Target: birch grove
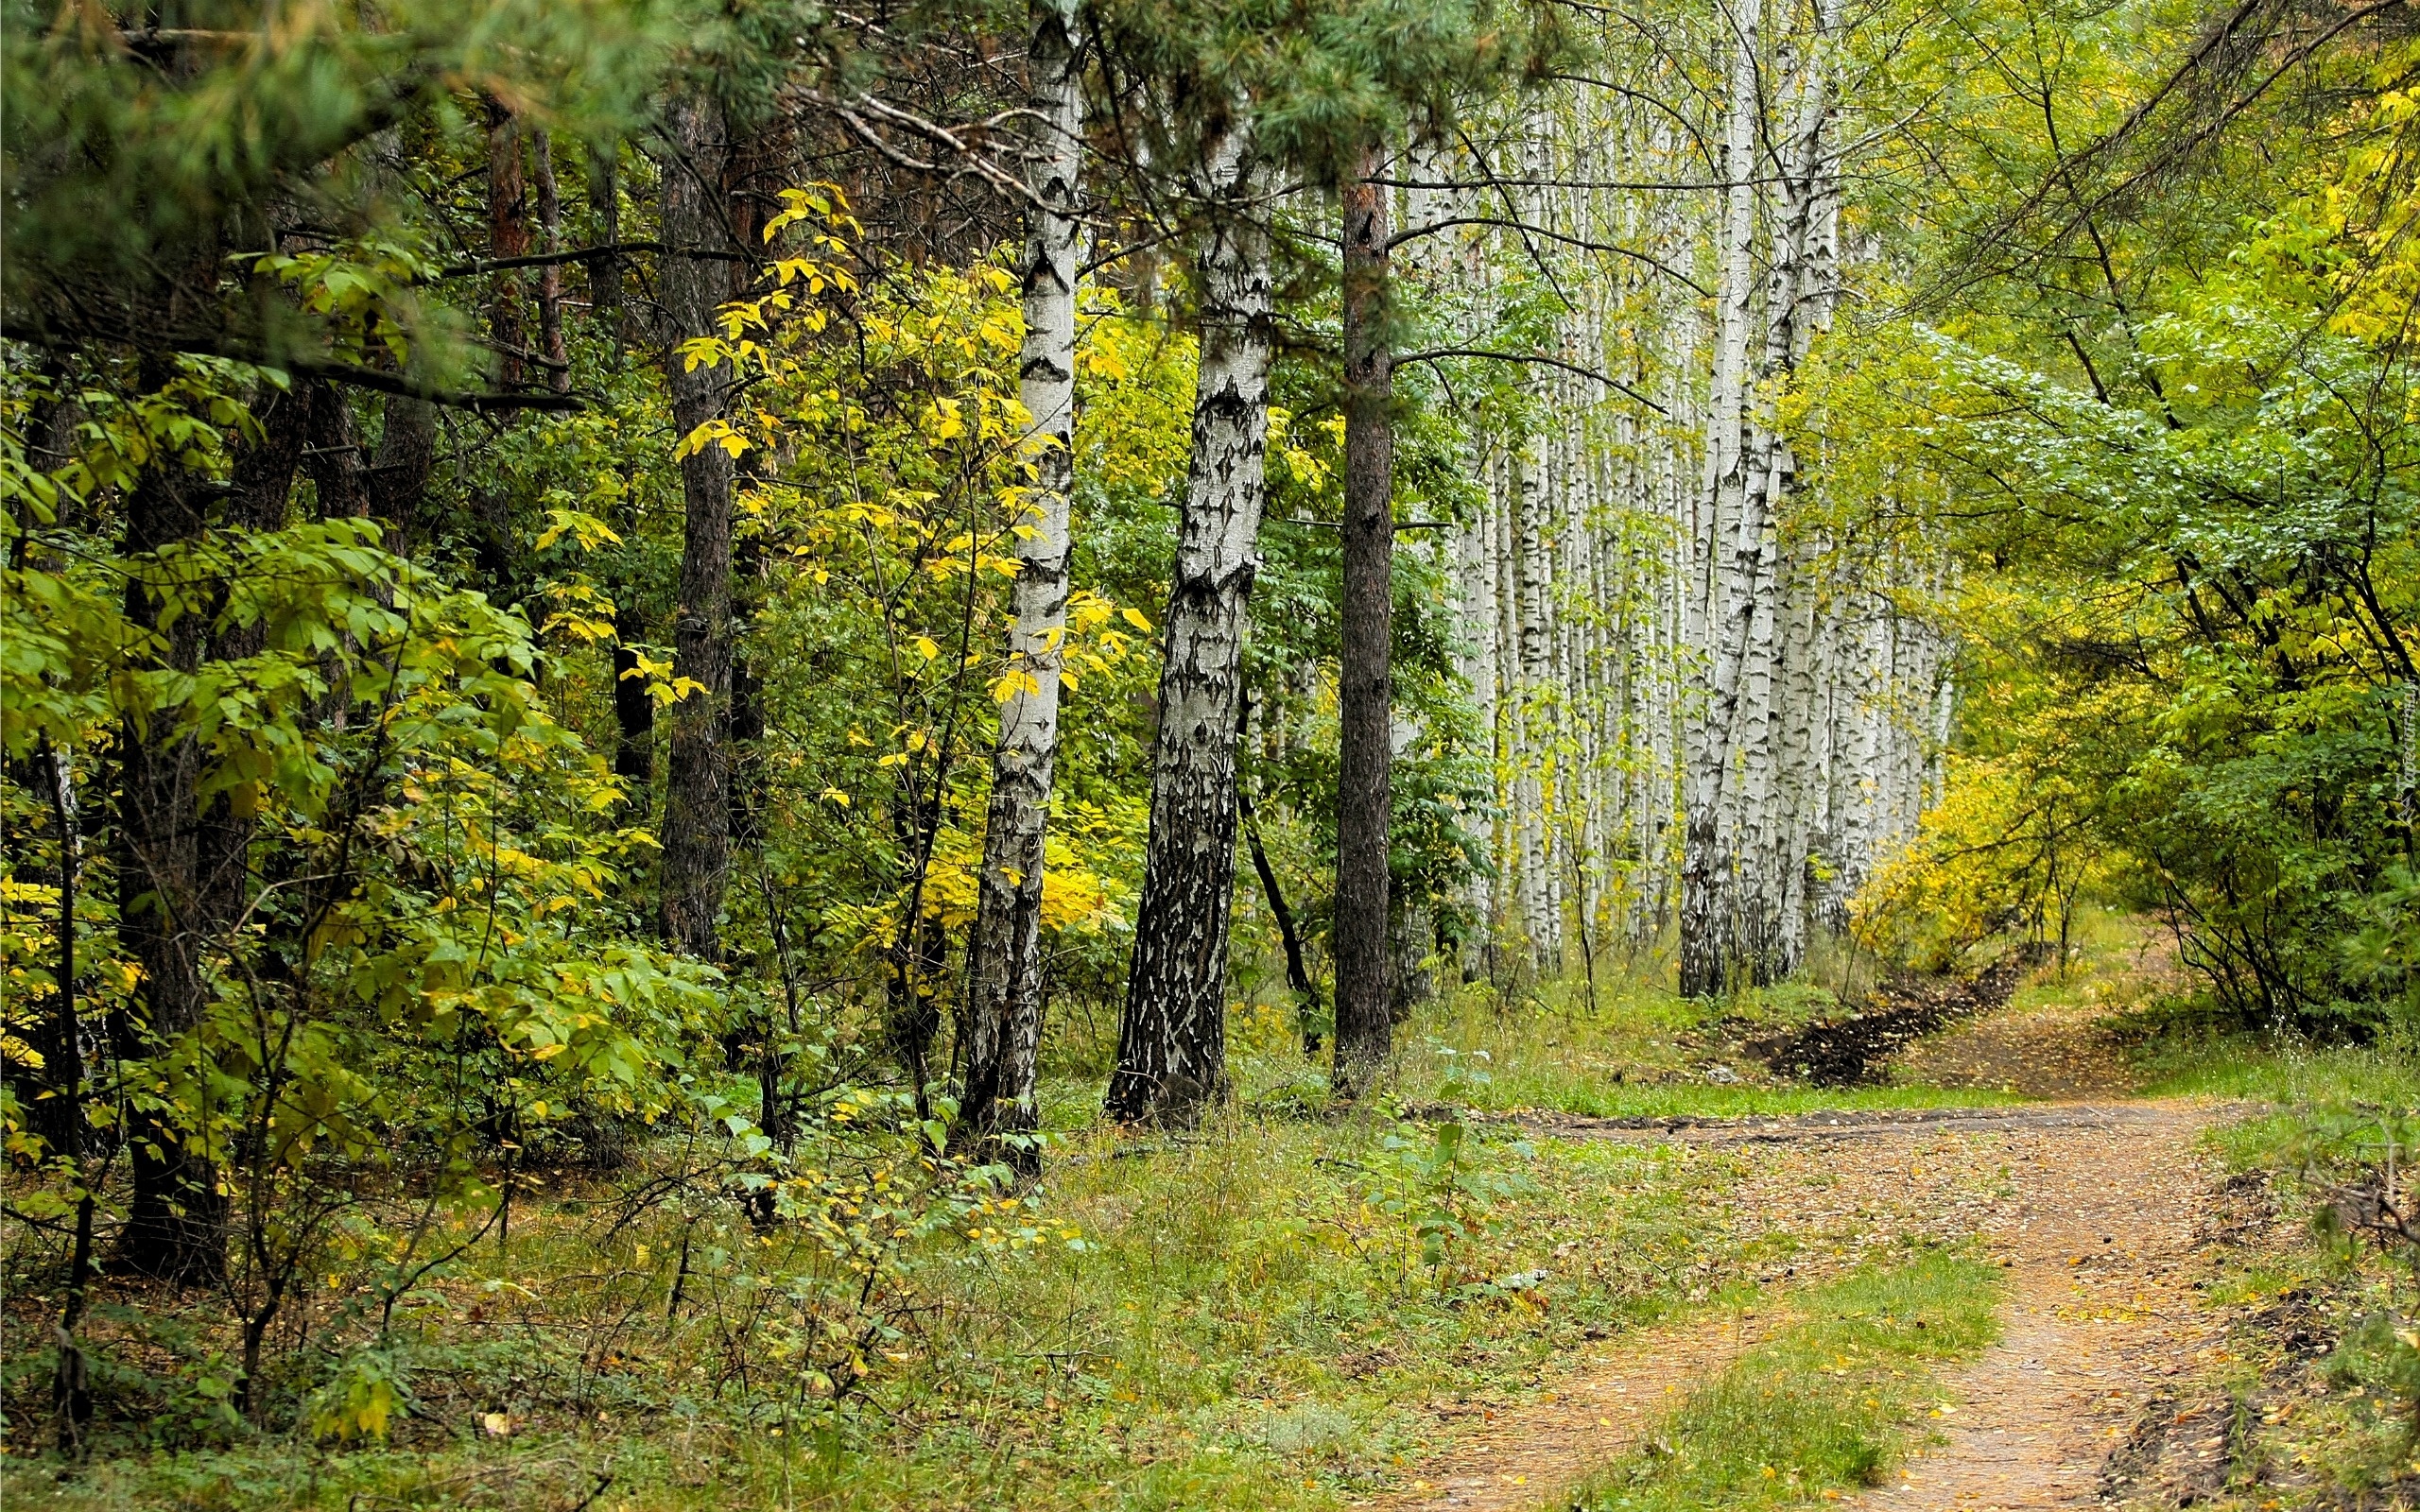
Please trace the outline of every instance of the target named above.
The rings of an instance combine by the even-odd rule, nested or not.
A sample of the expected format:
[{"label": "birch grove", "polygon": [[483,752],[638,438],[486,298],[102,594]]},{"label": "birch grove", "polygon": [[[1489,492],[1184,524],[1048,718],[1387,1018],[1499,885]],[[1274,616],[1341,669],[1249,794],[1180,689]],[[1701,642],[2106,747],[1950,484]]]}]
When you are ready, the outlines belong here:
[{"label": "birch grove", "polygon": [[[1467,905],[1488,927],[1462,957],[1462,971],[1514,984],[1591,970],[1600,951],[1630,960],[1675,948],[1685,994],[1714,995],[1787,978],[1819,935],[1842,931],[1860,884],[1905,847],[1939,781],[1954,653],[1928,610],[1945,585],[1919,541],[1875,554],[1825,531],[1806,505],[1781,404],[1853,275],[1841,249],[1843,15],[1838,0],[1748,0],[1720,11],[1694,43],[1705,96],[1720,103],[1694,135],[1675,129],[1671,111],[1567,89],[1512,115],[1493,139],[1437,155],[1407,179],[1402,214],[1410,221],[1507,220],[1411,259],[1433,290],[1480,272],[1494,302],[1475,301],[1457,348],[1499,340],[1524,285],[1548,284],[1556,311],[1545,342],[1523,352],[1521,424],[1475,427],[1484,506],[1433,550],[1450,569],[1466,634],[1462,669],[1494,738],[1495,810]],[[1676,96],[1668,71],[1645,80]]]}]

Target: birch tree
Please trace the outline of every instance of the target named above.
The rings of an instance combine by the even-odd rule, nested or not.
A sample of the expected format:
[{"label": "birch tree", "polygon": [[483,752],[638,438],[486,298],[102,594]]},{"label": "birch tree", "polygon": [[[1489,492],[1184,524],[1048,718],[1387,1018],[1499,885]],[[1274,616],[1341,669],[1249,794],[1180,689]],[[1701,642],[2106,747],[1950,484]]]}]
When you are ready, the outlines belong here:
[{"label": "birch tree", "polygon": [[1693,644],[1702,649],[1688,714],[1679,981],[1685,996],[1706,996],[1723,989],[1735,949],[1731,844],[1736,833],[1737,798],[1731,779],[1731,741],[1738,713],[1748,623],[1753,618],[1763,541],[1762,523],[1747,518],[1745,437],[1755,217],[1755,143],[1760,115],[1758,45],[1763,0],[1736,0],[1723,141],[1724,207],[1720,232],[1713,379],[1704,413],[1705,474],[1692,537]]},{"label": "birch tree", "polygon": [[1246,605],[1258,561],[1256,541],[1264,507],[1269,369],[1273,340],[1269,234],[1254,198],[1257,178],[1248,123],[1228,123],[1205,153],[1203,198],[1209,216],[1199,256],[1201,350],[1188,476],[1164,630],[1149,839],[1115,1073],[1104,1103],[1111,1117],[1129,1123],[1188,1124],[1230,1091],[1225,1063],[1225,980],[1236,822],[1236,734]]},{"label": "birch tree", "polygon": [[[969,949],[969,1048],[959,1143],[1028,1132],[1036,1125],[1035,1084],[1043,996],[1040,924],[1066,619],[1075,396],[1076,207],[1081,147],[1080,60],[1072,9],[1062,0],[1037,0],[1028,48],[1030,143],[1026,180],[1030,194],[1020,271],[1025,329],[1019,369],[1020,398],[1031,420],[1027,447],[1033,476],[1019,534],[1006,689],[994,761],[977,918]],[[1030,1143],[1011,1143],[998,1153],[1024,1172],[1039,1169]]]}]

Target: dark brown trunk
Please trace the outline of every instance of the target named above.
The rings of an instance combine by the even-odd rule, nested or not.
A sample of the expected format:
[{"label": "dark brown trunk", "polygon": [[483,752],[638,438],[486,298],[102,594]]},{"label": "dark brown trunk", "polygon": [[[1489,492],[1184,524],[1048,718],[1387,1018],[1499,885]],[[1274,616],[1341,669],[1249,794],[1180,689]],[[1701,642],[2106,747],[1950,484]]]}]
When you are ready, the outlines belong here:
[{"label": "dark brown trunk", "polygon": [[1322,1004],[1308,971],[1305,954],[1297,925],[1261,840],[1248,792],[1239,784],[1240,817],[1253,867],[1279,930],[1288,987],[1296,1000],[1299,1037],[1305,1057],[1316,1058],[1322,1047],[1321,1019]]},{"label": "dark brown trunk", "polygon": [[[363,456],[351,403],[343,390],[324,383],[314,383],[309,388],[309,432],[302,460],[316,489],[319,516],[327,521],[368,518],[371,508],[369,472]],[[347,634],[343,649],[322,655],[320,669],[328,685],[313,710],[320,724],[331,729],[347,729],[352,703],[350,664],[356,659],[357,648]]]},{"label": "dark brown trunk", "polygon": [[[562,268],[560,263],[548,263],[539,270],[538,292],[541,340],[549,387],[559,394],[570,390],[570,369],[562,320]],[[561,209],[549,134],[541,130],[535,137],[533,151],[537,195],[537,211],[544,254],[552,255],[562,251]]]},{"label": "dark brown trunk", "polygon": [[[520,123],[501,102],[488,102],[488,203],[491,256],[498,260],[523,258],[530,254]],[[490,334],[497,352],[500,385],[510,390],[527,380],[527,332],[520,270],[507,269],[490,274]]]},{"label": "dark brown trunk", "polygon": [[385,402],[383,433],[367,480],[372,514],[386,523],[388,548],[400,556],[407,552],[424,538],[420,509],[434,466],[437,427],[436,407],[424,400],[394,395]]},{"label": "dark brown trunk", "polygon": [[890,946],[885,1030],[891,1053],[910,1081],[920,1120],[930,1116],[931,1051],[942,1022],[938,999],[946,943],[942,921],[925,908],[933,849],[942,816],[942,799],[946,773],[939,769],[920,776],[913,763],[901,769],[893,813],[894,838],[904,864],[902,914]]},{"label": "dark brown trunk", "polygon": [[[316,406],[313,386],[303,385],[288,391],[264,387],[252,404],[261,439],[238,448],[233,462],[227,524],[231,530],[249,533],[275,532],[285,524],[294,477],[302,461]],[[213,797],[200,816],[196,848],[200,924],[216,934],[230,929],[249,904],[251,894],[251,851],[256,827],[250,795],[224,793]],[[236,661],[259,655],[265,644],[262,626],[229,626],[215,632],[206,650],[211,661]]]},{"label": "dark brown trunk", "polygon": [[734,844],[752,849],[761,844],[764,789],[763,742],[766,730],[762,683],[748,655],[749,630],[761,605],[762,552],[760,538],[751,536],[735,546],[734,616],[730,709],[726,732],[730,802],[729,826]]},{"label": "dark brown trunk", "polygon": [[[666,797],[659,869],[663,925],[668,941],[683,952],[708,960],[719,959],[718,923],[729,865],[729,778],[724,734],[728,715],[732,649],[733,458],[718,445],[707,444],[681,459],[685,523],[674,631],[674,675],[701,688],[670,707]],[[722,111],[711,96],[690,93],[674,98],[668,110],[671,149],[662,164],[662,240],[669,248],[720,250],[729,239],[723,211],[723,178],[729,148]],[[682,342],[714,332],[714,315],[732,294],[728,261],[667,252],[661,261],[661,298],[668,325],[663,360],[677,434],[685,438],[723,414],[732,374],[728,367],[688,367],[678,353]]]},{"label": "dark brown trunk", "polygon": [[318,495],[318,513],[322,520],[369,517],[372,511],[370,473],[359,440],[351,404],[342,390],[323,383],[310,384],[307,399],[309,409],[308,441],[302,455]]},{"label": "dark brown trunk", "polygon": [[[121,1055],[129,1058],[191,1054],[179,1043],[199,1023],[206,999],[198,958],[200,937],[197,799],[199,754],[196,740],[178,730],[176,710],[127,718],[120,732],[120,780],[115,832],[121,943],[141,971],[134,1013],[122,1022]],[[193,1148],[178,1117],[163,1108],[136,1107],[128,1120],[132,1189],[116,1263],[128,1271],[180,1283],[213,1281],[223,1274],[226,1204],[216,1169],[207,1155]],[[146,581],[146,559],[164,547],[191,543],[202,535],[199,483],[165,456],[145,472],[128,497],[125,554],[137,570],[126,588],[126,618],[155,637],[137,658],[147,667],[192,673],[200,662],[207,620],[201,613],[180,612],[163,628],[163,606]],[[164,595],[190,596],[191,586],[164,586]],[[167,374],[160,372],[146,387],[164,387]]]},{"label": "dark brown trunk", "polygon": [[1344,399],[1346,426],[1343,493],[1338,862],[1335,931],[1336,1006],[1334,1089],[1347,1098],[1366,1091],[1391,1054],[1392,1004],[1388,922],[1392,740],[1392,458],[1387,191],[1369,180],[1378,167],[1374,143],[1362,152],[1361,178],[1342,190]]},{"label": "dark brown trunk", "polygon": [[625,589],[615,613],[616,644],[612,652],[614,676],[614,700],[617,730],[614,774],[630,784],[629,799],[636,814],[644,816],[649,806],[653,769],[655,704],[640,664],[640,646],[645,635],[644,617],[636,603],[636,589]]},{"label": "dark brown trunk", "polygon": [[613,368],[619,370],[624,342],[622,324],[622,259],[616,250],[621,235],[617,177],[617,144],[610,140],[589,146],[587,184],[591,245],[600,249],[587,260],[593,319],[611,343]]}]

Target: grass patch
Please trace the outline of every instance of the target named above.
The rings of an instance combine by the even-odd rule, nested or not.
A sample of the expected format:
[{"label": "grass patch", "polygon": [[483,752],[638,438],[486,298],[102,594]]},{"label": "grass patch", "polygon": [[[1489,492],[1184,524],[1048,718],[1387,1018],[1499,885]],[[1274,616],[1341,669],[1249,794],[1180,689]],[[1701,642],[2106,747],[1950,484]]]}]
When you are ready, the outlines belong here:
[{"label": "grass patch", "polygon": [[[1832,1109],[1991,1106],[2021,1100],[1997,1091],[1892,1086],[1824,1090],[1775,1074],[1726,1044],[1746,1026],[1789,1027],[1833,1009],[1829,994],[1793,983],[1719,1005],[1694,1003],[1651,985],[1603,983],[1592,1012],[1582,990],[1561,983],[1540,1000],[1508,1005],[1481,987],[1463,988],[1407,1027],[1397,1058],[1395,1092],[1408,1103],[1451,1102],[1487,1111],[1547,1110],[1599,1117],[1747,1116]],[[1265,1040],[1245,1040],[1238,1048],[1239,1082],[1248,1096],[1283,1099],[1315,1073]]]},{"label": "grass patch", "polygon": [[1863,1269],[1798,1301],[1804,1319],[1772,1343],[1749,1353],[1691,1395],[1643,1449],[1589,1482],[1570,1503],[1579,1512],[1702,1512],[1714,1507],[1749,1509],[1777,1506],[1877,1485],[1920,1434],[1927,1415],[1946,1411],[1933,1366],[1973,1357],[1996,1337],[2003,1272],[1969,1255],[1938,1250],[1899,1267]]},{"label": "grass patch", "polygon": [[2151,1077],[2150,1095],[2206,1095],[2268,1102],[2292,1107],[2344,1107],[2365,1105],[2399,1109],[2420,1108],[2420,1048],[2394,1040],[2368,1046],[2315,1047],[2282,1045],[2246,1034],[2162,1036],[2137,1046],[2135,1054]]}]

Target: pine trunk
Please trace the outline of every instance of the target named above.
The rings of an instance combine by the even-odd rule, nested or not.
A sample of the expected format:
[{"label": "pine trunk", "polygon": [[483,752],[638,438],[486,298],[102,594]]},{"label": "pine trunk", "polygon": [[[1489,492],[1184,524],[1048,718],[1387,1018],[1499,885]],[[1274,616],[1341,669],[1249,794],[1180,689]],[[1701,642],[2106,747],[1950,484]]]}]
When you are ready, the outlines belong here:
[{"label": "pine trunk", "polygon": [[1392,1022],[1389,927],[1391,764],[1392,751],[1391,646],[1392,638],[1392,353],[1388,332],[1390,284],[1387,191],[1368,180],[1379,168],[1375,143],[1362,151],[1361,179],[1342,190],[1343,324],[1345,411],[1338,847],[1335,933],[1336,990],[1334,1089],[1347,1098],[1367,1090],[1390,1055]]},{"label": "pine trunk", "polygon": [[1028,1134],[1037,1125],[1036,1081],[1043,1005],[1041,931],[1047,825],[1056,757],[1070,548],[1078,224],[1075,214],[1081,145],[1081,83],[1074,18],[1063,0],[1037,0],[1028,54],[1031,142],[1027,181],[1039,203],[1028,211],[1022,271],[1025,331],[1019,396],[1032,421],[1027,443],[1033,482],[1026,498],[1008,658],[1011,685],[1001,707],[969,969],[967,1082],[956,1143],[968,1148],[994,1143],[996,1156],[1028,1175],[1039,1171],[1039,1155],[1027,1141],[1000,1142],[999,1137]]},{"label": "pine trunk", "polygon": [[[519,121],[503,103],[491,99],[487,106],[489,118],[487,183],[490,228],[490,256],[500,261],[528,256],[529,241],[527,215],[527,190]],[[490,275],[490,333],[498,355],[500,386],[510,390],[526,382],[527,336],[520,269],[508,268]]]},{"label": "pine trunk", "polygon": [[1189,474],[1166,622],[1149,841],[1116,1067],[1104,1106],[1120,1122],[1185,1125],[1230,1093],[1224,1056],[1224,991],[1236,825],[1236,737],[1241,650],[1264,504],[1269,369],[1273,337],[1269,237],[1256,216],[1245,144],[1238,129],[1219,144],[1209,163],[1213,217],[1199,259],[1201,338]]},{"label": "pine trunk", "polygon": [[[694,681],[700,688],[670,706],[666,797],[660,865],[662,919],[666,938],[681,951],[709,961],[719,958],[718,922],[729,866],[728,755],[724,744],[732,659],[733,459],[720,446],[707,443],[682,459],[684,525],[674,636],[674,679]],[[674,149],[662,163],[661,215],[666,252],[661,265],[661,299],[668,324],[663,361],[678,436],[686,437],[723,415],[732,374],[724,366],[687,367],[679,352],[683,341],[713,334],[715,311],[731,297],[730,263],[714,255],[727,239],[720,203],[728,146],[721,109],[710,96],[688,93],[671,100],[667,126]]]},{"label": "pine trunk", "polygon": [[[200,971],[202,922],[197,814],[200,752],[194,737],[179,730],[173,711],[147,719],[129,718],[120,732],[120,778],[115,832],[121,942],[139,969],[138,1013],[125,1022],[120,1056],[131,1059],[174,1054],[199,1021],[207,997]],[[176,1116],[158,1108],[136,1107],[126,1130],[132,1182],[127,1220],[118,1242],[117,1263],[128,1271],[182,1284],[214,1281],[224,1274],[227,1206],[215,1162],[191,1145]],[[199,483],[164,456],[145,472],[128,497],[125,555],[139,561],[161,549],[198,541],[204,531]],[[138,573],[127,585],[126,618],[153,636],[144,659],[153,668],[191,674],[199,663],[204,643],[205,616],[186,612],[168,619]]]}]

